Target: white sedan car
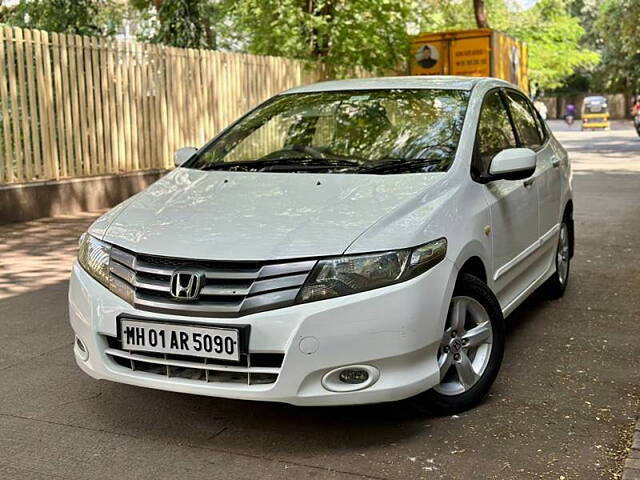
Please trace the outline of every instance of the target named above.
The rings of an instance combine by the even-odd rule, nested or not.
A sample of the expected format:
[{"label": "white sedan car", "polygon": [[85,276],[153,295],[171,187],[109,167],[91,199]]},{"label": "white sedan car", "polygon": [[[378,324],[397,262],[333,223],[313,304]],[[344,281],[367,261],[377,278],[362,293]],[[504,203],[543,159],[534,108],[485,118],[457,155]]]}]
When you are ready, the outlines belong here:
[{"label": "white sedan car", "polygon": [[574,237],[571,173],[567,155],[525,95],[509,83],[489,78],[435,77],[402,77],[325,82],[289,90],[266,101],[199,149],[183,148],[176,153],[176,170],[98,219],[81,239],[79,257],[73,269],[69,290],[70,320],[75,333],[74,354],[80,368],[93,377],[145,387],[219,397],[285,402],[297,405],[339,405],[394,401],[409,398],[417,405],[441,413],[461,412],[479,402],[490,388],[500,368],[505,342],[505,318],[539,286],[552,296],[562,296],[567,284]]}]

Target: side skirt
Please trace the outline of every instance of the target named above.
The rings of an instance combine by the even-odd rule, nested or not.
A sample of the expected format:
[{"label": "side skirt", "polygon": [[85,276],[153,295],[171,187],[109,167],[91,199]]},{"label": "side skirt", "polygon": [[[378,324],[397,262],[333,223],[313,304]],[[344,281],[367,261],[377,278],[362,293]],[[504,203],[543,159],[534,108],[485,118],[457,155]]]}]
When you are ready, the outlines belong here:
[{"label": "side skirt", "polygon": [[539,287],[549,278],[555,273],[556,269],[555,262],[552,262],[549,269],[541,275],[535,280],[516,297],[509,304],[502,308],[503,315],[505,318],[511,313],[532,293]]}]

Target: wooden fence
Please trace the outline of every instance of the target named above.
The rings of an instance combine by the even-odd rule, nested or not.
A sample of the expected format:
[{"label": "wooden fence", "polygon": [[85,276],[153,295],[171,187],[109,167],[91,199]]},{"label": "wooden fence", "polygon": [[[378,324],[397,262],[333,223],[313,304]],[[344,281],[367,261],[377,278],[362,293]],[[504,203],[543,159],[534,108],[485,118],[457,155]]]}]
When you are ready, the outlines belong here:
[{"label": "wooden fence", "polygon": [[141,43],[6,27],[0,27],[0,183],[13,183],[171,167],[174,150],[187,145],[199,146],[233,120],[261,101],[278,92],[293,86],[317,81],[319,73],[306,71],[302,62],[282,58],[257,56],[205,50],[183,49]]}]

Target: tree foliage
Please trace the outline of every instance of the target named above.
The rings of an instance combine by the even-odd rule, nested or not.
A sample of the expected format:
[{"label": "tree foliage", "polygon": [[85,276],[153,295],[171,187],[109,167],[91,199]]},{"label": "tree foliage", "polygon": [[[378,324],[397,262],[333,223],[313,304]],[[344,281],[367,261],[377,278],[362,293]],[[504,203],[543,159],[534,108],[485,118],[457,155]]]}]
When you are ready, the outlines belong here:
[{"label": "tree foliage", "polygon": [[621,91],[629,93],[640,93],[640,25],[638,21],[638,13],[640,9],[640,0],[605,0],[600,6],[594,28],[598,44],[602,57],[602,62],[598,69],[594,71],[595,83],[605,91]]},{"label": "tree foliage", "polygon": [[142,27],[139,32],[139,38],[146,41],[184,48],[217,48],[216,24],[220,19],[218,2],[206,0],[133,0],[129,2],[140,15],[139,23]]},{"label": "tree foliage", "polygon": [[89,35],[112,35],[116,33],[121,24],[124,10],[122,6],[110,0],[20,0],[15,6],[3,8],[1,14],[3,23],[14,26],[39,29],[52,32]]},{"label": "tree foliage", "polygon": [[543,88],[555,88],[561,86],[564,80],[574,73],[578,68],[590,67],[597,64],[600,56],[595,52],[581,44],[581,40],[585,32],[578,19],[569,13],[565,2],[558,0],[541,0],[532,8],[526,11],[512,25],[504,26],[507,32],[526,42],[529,47],[529,58],[530,80],[538,84]]},{"label": "tree foliage", "polygon": [[310,62],[321,62],[327,66],[330,75],[342,76],[357,67],[380,73],[395,69],[403,64],[408,53],[409,39],[406,28],[411,14],[410,3],[404,0],[238,0],[231,6],[229,13],[237,30],[243,37],[249,52],[257,54],[283,56],[300,59]]},{"label": "tree foliage", "polygon": [[[123,18],[136,27],[138,39],[179,47],[200,48],[224,48],[257,54],[280,56],[305,60],[310,64],[323,63],[328,76],[346,76],[359,67],[375,73],[404,72],[410,40],[408,33],[475,28],[486,21],[492,27],[525,41],[529,47],[530,79],[546,89],[557,87],[569,78],[577,85],[595,83],[609,89],[636,87],[639,70],[638,17],[628,13],[640,11],[640,0],[540,0],[531,9],[524,9],[512,0],[131,0],[124,2],[113,0],[20,0],[15,6],[2,8],[0,20],[12,25],[62,32],[95,35],[111,35],[121,30]],[[596,67],[598,56],[594,50],[602,54],[602,67]]]}]

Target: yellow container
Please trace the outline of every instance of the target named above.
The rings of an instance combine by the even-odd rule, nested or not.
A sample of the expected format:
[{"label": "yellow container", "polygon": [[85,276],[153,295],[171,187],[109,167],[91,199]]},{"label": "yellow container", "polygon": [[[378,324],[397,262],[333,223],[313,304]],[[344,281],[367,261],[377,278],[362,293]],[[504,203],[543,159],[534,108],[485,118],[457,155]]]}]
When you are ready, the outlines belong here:
[{"label": "yellow container", "polygon": [[500,78],[516,85],[526,92],[529,92],[528,77],[528,50],[526,44],[503,33],[490,29],[476,29],[470,30],[422,34],[413,38],[411,45],[410,68],[411,75],[456,75],[481,77],[490,76]]}]

